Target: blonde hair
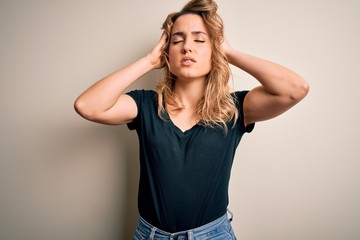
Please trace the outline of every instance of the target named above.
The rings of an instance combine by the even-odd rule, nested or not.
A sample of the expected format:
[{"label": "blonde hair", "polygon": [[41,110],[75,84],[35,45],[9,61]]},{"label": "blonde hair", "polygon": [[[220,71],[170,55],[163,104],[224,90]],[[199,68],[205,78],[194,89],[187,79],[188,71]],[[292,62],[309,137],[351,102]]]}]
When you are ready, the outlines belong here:
[{"label": "blonde hair", "polygon": [[[239,115],[236,107],[235,100],[230,94],[229,81],[231,73],[228,61],[221,49],[221,44],[224,40],[223,21],[217,13],[217,4],[212,0],[192,0],[185,5],[181,11],[169,14],[162,26],[167,36],[171,35],[172,26],[179,17],[186,14],[195,14],[201,16],[209,32],[212,50],[212,66],[210,71],[206,77],[206,83],[204,95],[197,105],[195,114],[200,124],[213,127],[222,127],[226,133],[227,129],[226,123],[234,119],[234,124]],[[157,87],[158,97],[158,115],[162,118],[165,111],[165,103],[169,105],[181,108],[173,94],[176,77],[170,71],[168,54],[170,41],[169,36],[164,48],[164,60],[165,64],[164,71],[164,77]]]}]

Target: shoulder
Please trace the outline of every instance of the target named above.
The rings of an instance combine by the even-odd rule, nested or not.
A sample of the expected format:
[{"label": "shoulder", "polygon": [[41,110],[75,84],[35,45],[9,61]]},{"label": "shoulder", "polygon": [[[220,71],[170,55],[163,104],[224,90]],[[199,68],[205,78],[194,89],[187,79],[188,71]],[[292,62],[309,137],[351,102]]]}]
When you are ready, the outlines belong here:
[{"label": "shoulder", "polygon": [[132,90],[126,93],[128,95],[136,97],[137,96],[157,96],[157,92],[153,90],[150,90],[143,89],[139,90]]},{"label": "shoulder", "polygon": [[126,93],[128,95],[133,98],[134,101],[138,104],[145,101],[153,100],[157,100],[157,92],[156,92],[153,90],[147,90],[144,89],[140,90],[133,90]]},{"label": "shoulder", "polygon": [[143,123],[142,124],[142,120],[152,118],[157,114],[157,94],[158,93],[153,90],[147,90],[141,89],[143,90],[133,90],[126,93],[126,95],[130,96],[134,101],[136,105],[137,109],[137,113],[136,116],[132,122],[128,123],[128,126],[130,130],[136,129],[140,127]]},{"label": "shoulder", "polygon": [[245,96],[250,92],[247,90],[244,90],[240,91],[236,91],[231,93],[231,95],[233,98],[237,106],[239,103],[242,107],[242,103],[244,102]]}]

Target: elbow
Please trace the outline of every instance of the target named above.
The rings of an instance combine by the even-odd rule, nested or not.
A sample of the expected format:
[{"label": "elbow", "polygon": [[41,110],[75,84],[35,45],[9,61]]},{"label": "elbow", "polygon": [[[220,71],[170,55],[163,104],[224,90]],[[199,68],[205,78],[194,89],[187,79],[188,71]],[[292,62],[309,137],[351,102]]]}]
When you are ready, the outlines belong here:
[{"label": "elbow", "polygon": [[79,99],[80,98],[76,99],[73,106],[76,113],[77,113],[81,116],[84,117],[85,113],[84,115],[83,104]]},{"label": "elbow", "polygon": [[86,106],[86,105],[82,100],[78,98],[74,103],[74,110],[82,117],[88,120],[92,120],[93,116],[93,115]]},{"label": "elbow", "polygon": [[290,96],[291,100],[296,103],[301,101],[304,97],[305,98],[308,93],[310,89],[310,87],[308,83],[303,79],[301,77],[293,87]]}]

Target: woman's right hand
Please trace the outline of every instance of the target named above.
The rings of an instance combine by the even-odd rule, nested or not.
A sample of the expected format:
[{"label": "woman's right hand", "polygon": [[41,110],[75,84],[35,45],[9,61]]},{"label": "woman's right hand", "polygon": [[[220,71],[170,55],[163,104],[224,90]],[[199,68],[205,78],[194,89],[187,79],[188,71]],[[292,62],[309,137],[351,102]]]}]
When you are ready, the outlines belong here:
[{"label": "woman's right hand", "polygon": [[158,42],[146,56],[146,58],[154,69],[159,69],[163,67],[165,63],[163,58],[164,50],[164,45],[166,44],[167,38],[167,34],[164,32],[163,32],[159,41]]},{"label": "woman's right hand", "polygon": [[105,77],[87,89],[79,96],[75,102],[75,108],[78,113],[85,118],[91,121],[107,124],[121,124],[131,122],[137,115],[137,106],[131,97],[123,93],[130,85],[142,76],[152,70],[162,68],[164,65],[164,47],[167,40],[167,36],[164,32],[159,41],[148,54],[135,62]]}]

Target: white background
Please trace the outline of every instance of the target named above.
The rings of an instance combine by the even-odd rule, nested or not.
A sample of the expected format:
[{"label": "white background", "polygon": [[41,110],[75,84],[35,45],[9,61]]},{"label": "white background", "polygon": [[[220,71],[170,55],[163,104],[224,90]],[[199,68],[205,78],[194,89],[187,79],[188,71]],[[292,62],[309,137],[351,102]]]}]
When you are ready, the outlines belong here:
[{"label": "white background", "polygon": [[[0,0],[0,148],[0,240],[100,240],[130,239],[137,221],[136,198],[138,182],[138,149],[136,133],[128,130],[126,126],[106,126],[85,121],[74,112],[73,103],[77,96],[92,83],[146,54],[161,35],[160,27],[168,13],[180,10],[186,1],[151,0],[85,1]],[[238,238],[244,240],[360,240],[360,185],[359,115],[360,23],[360,2],[355,0],[316,0],[292,1],[281,0],[219,1],[219,12],[224,19],[227,38],[233,46],[245,52],[280,63],[296,71],[311,84],[310,94],[292,110],[274,120],[257,124],[253,133],[245,135],[238,149],[232,172],[230,191],[230,207],[235,215],[233,225]],[[233,79],[235,89],[250,89],[257,84],[254,78],[234,68]],[[152,88],[161,71],[154,71],[136,82],[131,88]]]}]

